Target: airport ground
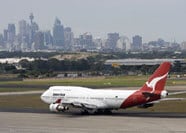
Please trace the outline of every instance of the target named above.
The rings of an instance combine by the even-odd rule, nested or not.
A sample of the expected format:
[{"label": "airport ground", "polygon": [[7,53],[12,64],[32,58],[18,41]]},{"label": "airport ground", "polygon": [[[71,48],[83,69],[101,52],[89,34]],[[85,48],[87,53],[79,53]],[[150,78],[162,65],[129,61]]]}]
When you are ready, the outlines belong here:
[{"label": "airport ground", "polygon": [[96,133],[150,133],[148,132],[155,133],[185,133],[186,131],[185,124],[186,126],[186,114],[166,113],[159,113],[137,112],[117,112],[112,115],[87,115],[83,116],[78,113],[73,112],[73,113],[64,113],[59,114],[55,113],[41,113],[9,112],[0,112],[0,132],[5,133]]},{"label": "airport ground", "polygon": [[[186,126],[186,101],[179,101],[163,102],[152,107],[153,108],[145,109],[131,108],[124,110],[113,111],[113,115],[82,115],[78,109],[72,109],[67,112],[61,113],[52,113],[48,110],[48,106],[40,101],[39,97],[42,91],[28,91],[24,92],[11,92],[10,95],[7,92],[1,93],[0,102],[0,133],[62,133],[95,133],[93,132],[102,133],[132,133],[155,133],[159,132],[166,133],[185,133],[186,131],[185,124]],[[182,90],[186,90],[184,86],[177,86],[175,87],[168,87],[167,89],[170,91],[174,91],[175,89]],[[186,97],[186,95],[178,95],[178,97]],[[108,88],[111,89],[119,89],[117,88]],[[118,88],[121,89],[127,89],[125,88]],[[132,88],[126,88],[131,90]]]},{"label": "airport ground", "polygon": [[[86,132],[93,133],[95,132],[100,133],[112,133],[114,132],[119,133],[123,132],[130,133],[144,133],[149,132],[153,133],[157,132],[170,133],[176,133],[174,132],[185,133],[186,131],[186,101],[177,101],[163,102],[154,106],[154,107],[146,109],[130,108],[125,110],[113,111],[113,115],[81,115],[80,111],[73,109],[67,112],[63,113],[51,113],[48,109],[48,105],[44,104],[40,99],[40,95],[43,91],[47,89],[50,84],[59,85],[62,81],[62,85],[66,83],[68,85],[72,83],[73,86],[81,80],[80,85],[90,81],[93,86],[97,82],[103,86],[101,87],[113,87],[109,89],[137,89],[143,84],[147,77],[136,77],[136,79],[132,81],[135,87],[131,87],[132,83],[128,81],[134,78],[132,77],[128,77],[124,79],[105,79],[102,81],[99,80],[103,77],[94,80],[90,79],[82,80],[83,79],[57,80],[52,81],[46,80],[26,81],[22,82],[22,81],[1,82],[0,85],[1,89],[0,98],[0,133],[44,133],[88,133]],[[169,91],[186,91],[185,79],[176,80],[178,79],[172,79],[168,81],[166,88]],[[180,97],[186,98],[185,94],[180,95],[175,96]],[[130,87],[121,87],[120,84],[123,84],[127,86],[129,85]],[[110,85],[117,86],[118,84],[119,88]]]}]

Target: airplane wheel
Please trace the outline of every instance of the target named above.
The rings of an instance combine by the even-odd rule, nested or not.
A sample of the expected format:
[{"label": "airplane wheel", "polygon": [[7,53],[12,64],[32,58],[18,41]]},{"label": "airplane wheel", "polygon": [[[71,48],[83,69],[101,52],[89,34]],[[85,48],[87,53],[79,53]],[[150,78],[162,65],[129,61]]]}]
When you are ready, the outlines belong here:
[{"label": "airplane wheel", "polygon": [[99,114],[97,115],[102,114],[112,114],[112,111],[108,109],[100,109],[96,111],[95,110],[94,114]]},{"label": "airplane wheel", "polygon": [[85,110],[80,113],[83,115],[89,115],[89,112],[86,110]]},{"label": "airplane wheel", "polygon": [[112,114],[112,111],[108,109],[105,109],[104,112],[104,114],[108,114],[108,115]]}]

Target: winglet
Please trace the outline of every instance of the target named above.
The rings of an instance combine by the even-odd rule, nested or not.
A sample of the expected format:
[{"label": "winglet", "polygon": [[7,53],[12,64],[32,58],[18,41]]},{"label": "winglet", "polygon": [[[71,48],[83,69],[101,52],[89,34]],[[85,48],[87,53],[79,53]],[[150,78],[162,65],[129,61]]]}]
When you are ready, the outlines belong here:
[{"label": "winglet", "polygon": [[164,90],[164,88],[168,74],[169,70],[170,72],[171,63],[169,62],[163,62],[156,70],[151,76],[148,80],[140,90],[140,91],[144,91],[153,93],[153,92],[157,91],[161,92],[160,91]]}]

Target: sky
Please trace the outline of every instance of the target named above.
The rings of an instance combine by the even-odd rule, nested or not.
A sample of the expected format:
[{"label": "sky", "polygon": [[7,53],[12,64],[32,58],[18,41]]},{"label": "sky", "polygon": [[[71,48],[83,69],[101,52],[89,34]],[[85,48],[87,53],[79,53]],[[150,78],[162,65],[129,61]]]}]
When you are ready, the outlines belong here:
[{"label": "sky", "polygon": [[[29,14],[32,12],[34,15],[34,21],[39,24],[40,30],[52,30],[55,18],[58,17],[62,22],[65,27],[70,26],[76,37],[86,32],[92,33],[95,38],[99,37],[103,38],[107,38],[107,33],[112,32],[116,32],[123,36],[128,36],[130,40],[134,35],[139,35],[143,37],[143,42],[147,42],[153,40],[157,40],[158,38],[162,38],[167,41],[174,41],[181,42],[186,41],[186,0],[0,0],[0,33],[3,33],[3,29],[7,28],[8,23],[15,23],[17,28],[18,21],[24,19],[29,21]],[[18,27],[16,30],[18,31]]]}]

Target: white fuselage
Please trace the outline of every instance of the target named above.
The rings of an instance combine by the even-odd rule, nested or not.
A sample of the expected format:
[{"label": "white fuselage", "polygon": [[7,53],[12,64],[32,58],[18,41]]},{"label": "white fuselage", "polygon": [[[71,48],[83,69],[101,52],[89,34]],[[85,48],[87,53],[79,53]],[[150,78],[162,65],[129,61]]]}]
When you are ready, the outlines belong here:
[{"label": "white fuselage", "polygon": [[122,104],[125,100],[126,99],[135,92],[137,91],[133,90],[110,90],[96,89],[92,89],[83,87],[65,86],[52,86],[54,87],[50,87],[47,91],[42,94],[41,99],[45,102],[49,104],[54,103],[59,99],[61,100],[61,104],[68,104],[66,105],[73,103],[73,104],[78,106],[78,103],[80,107],[82,103],[83,104],[86,105],[87,108],[106,109],[116,109],[120,108]]}]

